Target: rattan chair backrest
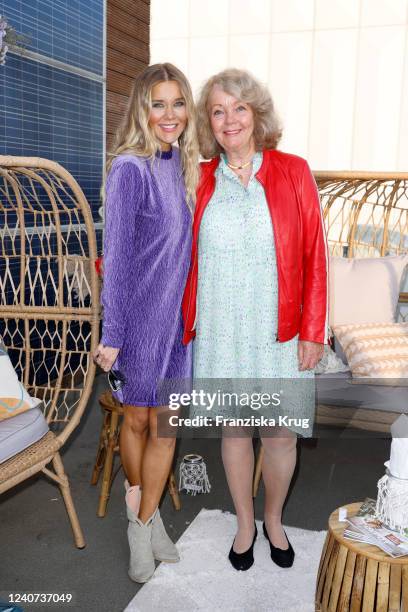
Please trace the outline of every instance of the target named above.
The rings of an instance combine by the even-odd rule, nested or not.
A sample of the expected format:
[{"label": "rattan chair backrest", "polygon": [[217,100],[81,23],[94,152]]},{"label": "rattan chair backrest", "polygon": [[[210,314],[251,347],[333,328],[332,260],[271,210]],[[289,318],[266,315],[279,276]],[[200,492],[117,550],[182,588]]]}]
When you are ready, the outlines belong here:
[{"label": "rattan chair backrest", "polygon": [[[379,257],[404,254],[408,253],[408,173],[344,172],[315,172],[314,174],[320,193],[327,233],[329,251],[331,255],[350,258],[357,257]],[[401,292],[400,297],[399,317],[404,320],[408,320],[408,308],[403,306],[408,303],[408,292]],[[383,288],[379,287],[379,293]]]},{"label": "rattan chair backrest", "polygon": [[97,256],[95,233],[90,207],[80,187],[71,174],[55,162],[39,158],[0,156],[0,334],[3,338],[19,377],[33,395],[43,400],[44,412],[51,427],[64,441],[78,423],[91,392],[95,371],[90,352],[96,348],[99,330],[99,288],[94,263]]}]

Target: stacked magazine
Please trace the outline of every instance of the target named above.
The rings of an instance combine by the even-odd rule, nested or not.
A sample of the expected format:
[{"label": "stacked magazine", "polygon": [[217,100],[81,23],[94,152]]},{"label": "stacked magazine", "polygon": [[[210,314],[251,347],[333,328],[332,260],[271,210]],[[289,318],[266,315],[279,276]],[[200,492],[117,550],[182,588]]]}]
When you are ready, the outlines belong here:
[{"label": "stacked magazine", "polygon": [[375,516],[376,500],[367,498],[362,504],[358,512],[355,516],[346,519],[348,525],[343,534],[345,538],[356,541],[377,546],[387,554],[394,558],[408,555],[408,536],[403,536],[389,528]]}]

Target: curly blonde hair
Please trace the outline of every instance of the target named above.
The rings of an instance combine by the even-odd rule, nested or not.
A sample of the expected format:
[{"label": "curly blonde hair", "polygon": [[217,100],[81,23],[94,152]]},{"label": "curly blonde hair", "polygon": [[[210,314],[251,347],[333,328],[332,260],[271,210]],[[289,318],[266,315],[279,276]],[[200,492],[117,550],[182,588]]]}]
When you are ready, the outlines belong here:
[{"label": "curly blonde hair", "polygon": [[115,158],[119,155],[125,153],[148,157],[154,162],[156,153],[161,149],[149,125],[149,117],[152,106],[152,100],[151,95],[153,87],[160,82],[169,81],[177,81],[186,104],[187,124],[178,141],[188,203],[194,203],[196,187],[199,176],[199,155],[196,125],[196,115],[193,97],[190,85],[184,74],[176,67],[168,62],[149,66],[139,75],[135,79],[126,112],[121,123],[116,132],[112,149],[108,156],[106,167],[106,176],[109,171]]},{"label": "curly blonde hair", "polygon": [[275,110],[271,96],[267,88],[260,83],[252,74],[244,70],[229,68],[209,78],[201,89],[197,104],[197,124],[200,152],[206,160],[217,156],[224,151],[215,138],[211,127],[208,104],[210,96],[214,86],[219,86],[224,91],[250,106],[254,115],[254,137],[256,150],[275,149],[282,135],[281,123]]}]

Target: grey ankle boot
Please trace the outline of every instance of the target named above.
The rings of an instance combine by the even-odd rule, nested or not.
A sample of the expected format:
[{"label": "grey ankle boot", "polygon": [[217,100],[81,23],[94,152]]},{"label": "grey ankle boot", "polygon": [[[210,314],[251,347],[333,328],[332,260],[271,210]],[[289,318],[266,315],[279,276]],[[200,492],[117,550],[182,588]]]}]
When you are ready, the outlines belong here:
[{"label": "grey ankle boot", "polygon": [[167,562],[179,562],[180,557],[176,547],[168,535],[166,531],[160,515],[158,507],[153,516],[152,525],[152,535],[151,542],[153,555],[156,560]]},{"label": "grey ankle boot", "polygon": [[155,570],[155,564],[152,549],[152,528],[153,516],[144,524],[127,506],[127,513],[129,521],[128,528],[128,539],[130,550],[129,577],[134,581],[140,583],[148,582]]}]

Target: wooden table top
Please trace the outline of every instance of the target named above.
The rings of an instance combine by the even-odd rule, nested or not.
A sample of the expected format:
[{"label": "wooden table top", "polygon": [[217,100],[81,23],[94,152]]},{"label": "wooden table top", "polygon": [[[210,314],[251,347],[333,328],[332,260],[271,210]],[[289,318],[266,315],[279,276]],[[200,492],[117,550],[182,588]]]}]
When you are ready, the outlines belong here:
[{"label": "wooden table top", "polygon": [[[398,558],[394,558],[384,552],[376,546],[358,542],[344,538],[343,533],[347,525],[347,522],[339,522],[339,509],[337,509],[330,515],[329,522],[329,530],[337,541],[342,545],[353,551],[357,554],[366,556],[377,561],[391,564],[408,565],[408,556]],[[341,507],[347,508],[347,518],[355,515],[363,502],[356,502]]]}]

